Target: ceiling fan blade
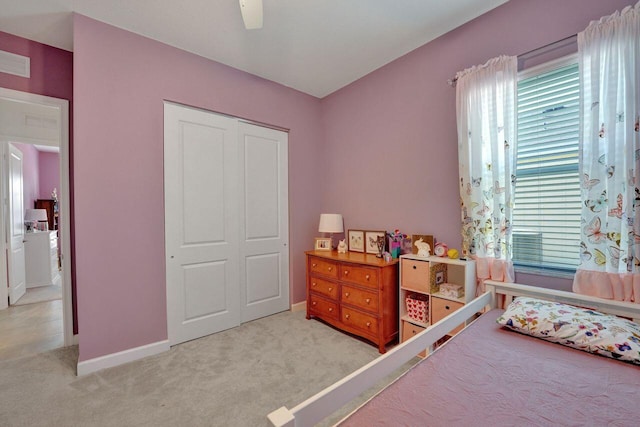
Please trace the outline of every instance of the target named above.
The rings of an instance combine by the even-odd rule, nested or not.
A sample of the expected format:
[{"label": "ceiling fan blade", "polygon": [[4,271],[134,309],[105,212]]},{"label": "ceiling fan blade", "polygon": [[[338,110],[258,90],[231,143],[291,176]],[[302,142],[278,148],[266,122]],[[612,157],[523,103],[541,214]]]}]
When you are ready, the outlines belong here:
[{"label": "ceiling fan blade", "polygon": [[263,24],[263,9],[262,0],[239,0],[240,7],[244,23],[246,29],[258,29],[262,28]]}]

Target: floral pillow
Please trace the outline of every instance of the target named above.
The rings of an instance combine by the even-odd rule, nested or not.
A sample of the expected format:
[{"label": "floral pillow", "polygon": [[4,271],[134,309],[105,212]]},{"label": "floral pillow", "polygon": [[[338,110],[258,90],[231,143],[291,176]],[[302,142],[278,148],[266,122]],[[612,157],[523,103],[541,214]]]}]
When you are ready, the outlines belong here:
[{"label": "floral pillow", "polygon": [[596,354],[634,363],[640,365],[640,325],[629,320],[587,309],[580,308],[561,303],[547,301],[526,297],[517,297],[508,307],[506,311],[497,319],[497,323],[518,332]]}]

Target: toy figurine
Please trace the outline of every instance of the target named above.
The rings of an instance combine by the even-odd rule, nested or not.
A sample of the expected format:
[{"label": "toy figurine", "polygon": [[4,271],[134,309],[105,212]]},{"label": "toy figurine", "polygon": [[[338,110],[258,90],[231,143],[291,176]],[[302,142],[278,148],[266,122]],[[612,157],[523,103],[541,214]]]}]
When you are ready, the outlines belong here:
[{"label": "toy figurine", "polygon": [[347,246],[344,238],[341,240],[340,240],[338,245],[337,248],[338,253],[346,253],[347,251]]},{"label": "toy figurine", "polygon": [[426,257],[430,256],[430,252],[431,250],[430,245],[426,242],[424,242],[422,238],[420,238],[414,244],[418,249],[418,253],[416,254],[420,257]]}]

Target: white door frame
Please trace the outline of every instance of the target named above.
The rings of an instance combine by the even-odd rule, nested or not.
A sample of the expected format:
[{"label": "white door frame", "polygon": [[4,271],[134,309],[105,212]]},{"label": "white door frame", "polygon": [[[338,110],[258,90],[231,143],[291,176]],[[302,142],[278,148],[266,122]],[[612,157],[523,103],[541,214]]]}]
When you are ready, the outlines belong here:
[{"label": "white door frame", "polygon": [[[71,261],[70,250],[71,246],[70,233],[71,224],[70,217],[70,193],[69,188],[70,180],[69,173],[70,156],[69,147],[69,101],[61,99],[3,88],[0,88],[0,99],[37,104],[55,108],[59,112],[60,124],[59,134],[60,160],[60,187],[61,203],[60,210],[62,214],[60,220],[62,234],[61,241],[62,267],[63,266],[62,276],[64,345],[69,346],[77,343],[77,338],[73,334],[73,317],[71,283]],[[6,245],[4,209],[0,209],[0,254],[4,254],[7,249]],[[5,256],[0,256],[0,286],[7,287],[7,265]],[[2,135],[0,128],[0,141],[39,144],[44,142],[36,140],[25,140],[25,138],[17,138],[11,135]],[[0,173],[0,187],[4,189],[3,177]],[[51,145],[48,141],[45,145]]]}]

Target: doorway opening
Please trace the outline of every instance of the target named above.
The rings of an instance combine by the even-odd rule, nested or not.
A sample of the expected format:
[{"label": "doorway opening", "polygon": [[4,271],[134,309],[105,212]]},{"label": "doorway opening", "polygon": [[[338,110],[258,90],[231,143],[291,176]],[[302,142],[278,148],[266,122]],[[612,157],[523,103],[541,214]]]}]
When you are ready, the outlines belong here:
[{"label": "doorway opening", "polygon": [[6,338],[0,350],[0,359],[18,357],[74,344],[71,287],[70,257],[65,255],[70,253],[69,152],[69,122],[68,101],[59,99],[0,88],[0,151],[2,155],[2,166],[0,176],[0,191],[3,201],[0,211],[0,312],[0,329]]}]

